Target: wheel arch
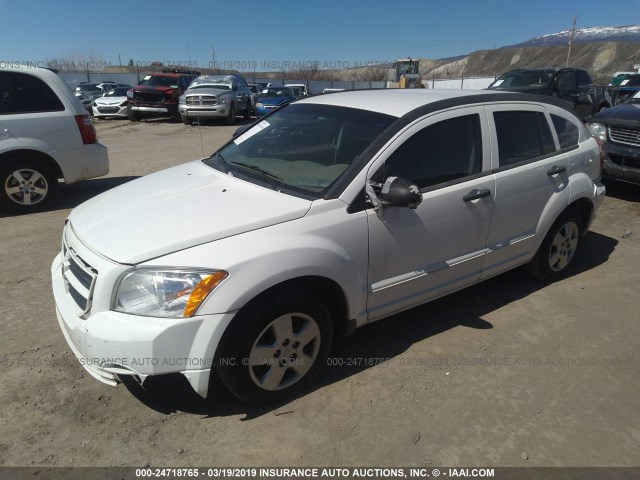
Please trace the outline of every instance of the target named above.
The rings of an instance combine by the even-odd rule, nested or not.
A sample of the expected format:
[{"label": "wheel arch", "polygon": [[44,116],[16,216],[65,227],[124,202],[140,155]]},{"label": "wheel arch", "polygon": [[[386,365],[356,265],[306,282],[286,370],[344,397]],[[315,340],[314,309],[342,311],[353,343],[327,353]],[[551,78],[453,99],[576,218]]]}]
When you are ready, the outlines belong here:
[{"label": "wheel arch", "polygon": [[254,297],[246,304],[242,308],[250,308],[251,305],[265,301],[270,297],[274,295],[279,295],[293,289],[304,289],[319,297],[329,311],[333,325],[335,338],[340,338],[345,336],[351,332],[350,324],[348,316],[348,302],[345,293],[337,282],[326,277],[318,276],[304,276],[293,278],[283,281],[268,288]]},{"label": "wheel arch", "polygon": [[585,234],[590,224],[594,209],[594,205],[588,198],[583,197],[574,201],[565,208],[563,212],[569,209],[572,209],[578,212],[582,221],[583,234]]},{"label": "wheel arch", "polygon": [[58,179],[64,179],[64,175],[57,161],[52,157],[38,150],[26,149],[18,149],[12,150],[0,154],[0,164],[5,161],[18,159],[22,157],[40,161],[52,168]]}]

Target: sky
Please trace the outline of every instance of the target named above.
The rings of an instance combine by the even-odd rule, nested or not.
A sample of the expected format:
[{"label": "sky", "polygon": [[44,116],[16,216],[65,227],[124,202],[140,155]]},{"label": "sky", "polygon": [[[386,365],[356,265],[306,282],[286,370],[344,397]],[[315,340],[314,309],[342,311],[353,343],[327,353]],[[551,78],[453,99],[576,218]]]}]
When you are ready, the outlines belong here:
[{"label": "sky", "polygon": [[[640,0],[617,0],[613,2],[582,0],[493,1],[333,0],[240,0],[137,0],[132,2],[75,0],[0,0],[0,62],[40,64],[54,58],[66,60],[89,60],[107,65],[127,64],[131,60],[137,65],[144,66],[154,62],[203,68],[210,67],[248,71],[286,70],[316,62],[322,68],[348,68],[370,63],[389,62],[406,56],[431,59],[445,58],[517,43],[542,35],[572,28],[573,17],[577,15],[577,27],[634,25],[640,23]],[[95,8],[99,3],[107,6],[101,9]]]}]

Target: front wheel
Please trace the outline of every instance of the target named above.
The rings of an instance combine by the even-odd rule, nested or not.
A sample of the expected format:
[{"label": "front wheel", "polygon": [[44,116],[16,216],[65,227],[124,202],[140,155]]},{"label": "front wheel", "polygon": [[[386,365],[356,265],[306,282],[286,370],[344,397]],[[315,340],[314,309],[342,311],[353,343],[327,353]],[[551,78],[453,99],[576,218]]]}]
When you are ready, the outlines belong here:
[{"label": "front wheel", "polygon": [[333,326],[328,309],[317,296],[305,290],[289,290],[280,292],[276,298],[259,301],[241,310],[222,337],[216,356],[216,371],[225,386],[237,397],[245,403],[266,403],[278,401],[288,397],[308,384],[319,372],[326,360],[332,344]]},{"label": "front wheel", "polygon": [[42,210],[49,206],[57,197],[59,184],[58,179],[51,168],[40,160],[28,158],[17,158],[4,162],[0,167],[0,205],[10,212],[19,213],[28,213]]},{"label": "front wheel", "polygon": [[571,264],[580,245],[583,231],[582,219],[575,210],[570,209],[564,211],[553,224],[531,262],[525,266],[526,272],[537,278],[546,281],[551,281],[562,277],[566,272],[567,267]]},{"label": "front wheel", "polygon": [[234,124],[236,120],[235,106],[233,103],[230,105],[230,109],[228,117],[226,118],[226,122],[229,126],[230,125]]},{"label": "front wheel", "polygon": [[138,113],[130,108],[128,106],[127,111],[127,118],[132,122],[136,122],[140,121],[140,117]]}]

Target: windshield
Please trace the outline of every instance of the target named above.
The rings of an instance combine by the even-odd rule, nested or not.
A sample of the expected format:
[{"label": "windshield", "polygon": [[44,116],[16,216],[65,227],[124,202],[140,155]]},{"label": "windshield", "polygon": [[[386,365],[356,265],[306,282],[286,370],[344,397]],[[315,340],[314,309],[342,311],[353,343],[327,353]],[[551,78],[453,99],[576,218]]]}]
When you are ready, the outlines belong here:
[{"label": "windshield", "polygon": [[110,97],[122,97],[126,96],[127,92],[130,88],[131,87],[118,87],[108,92],[105,96]]},{"label": "windshield", "polygon": [[278,88],[268,88],[263,91],[260,96],[263,98],[286,97],[294,97],[292,90],[289,88],[280,87]]},{"label": "windshield", "polygon": [[259,184],[305,197],[318,198],[340,177],[352,167],[354,161],[395,118],[387,115],[345,107],[308,104],[288,105],[272,114],[236,138],[217,153],[203,161],[209,166]]},{"label": "windshield", "polygon": [[178,88],[178,77],[158,76],[147,76],[137,85],[146,86],[158,86]]},{"label": "windshield", "polygon": [[528,71],[516,71],[508,72],[500,76],[489,88],[505,88],[516,87],[539,88],[544,88],[550,86],[554,76],[554,71],[534,70]]},{"label": "windshield", "polygon": [[83,85],[79,85],[76,89],[76,91],[84,92],[91,91],[100,91],[100,88],[96,85],[98,84],[81,84]]}]

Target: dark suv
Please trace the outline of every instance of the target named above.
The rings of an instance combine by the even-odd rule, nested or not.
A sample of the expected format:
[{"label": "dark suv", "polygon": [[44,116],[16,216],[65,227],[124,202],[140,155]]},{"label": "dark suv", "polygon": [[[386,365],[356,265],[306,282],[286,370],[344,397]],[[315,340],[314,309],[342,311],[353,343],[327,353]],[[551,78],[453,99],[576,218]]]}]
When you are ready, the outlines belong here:
[{"label": "dark suv", "polygon": [[178,73],[174,71],[169,72],[157,73],[147,75],[137,85],[127,92],[128,104],[127,115],[130,121],[138,121],[145,116],[158,116],[169,117],[179,122],[181,118],[178,108],[178,99],[188,88],[192,80],[198,76],[199,72]]}]

